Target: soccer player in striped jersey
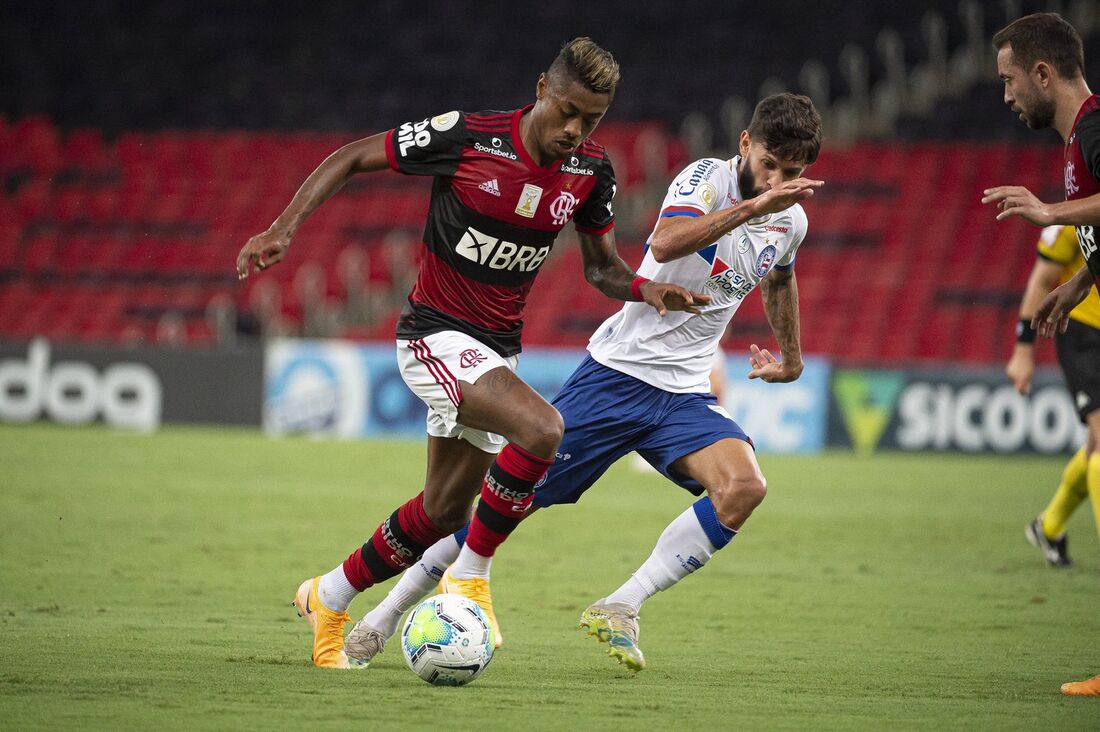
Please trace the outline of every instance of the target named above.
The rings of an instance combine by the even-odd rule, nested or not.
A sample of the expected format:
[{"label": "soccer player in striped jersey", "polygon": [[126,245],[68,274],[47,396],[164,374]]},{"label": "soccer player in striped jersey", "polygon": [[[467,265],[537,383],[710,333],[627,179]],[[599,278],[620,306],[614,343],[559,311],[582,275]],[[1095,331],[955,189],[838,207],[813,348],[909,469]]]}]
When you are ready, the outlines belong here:
[{"label": "soccer player in striped jersey", "polygon": [[563,432],[560,414],[515,374],[520,345],[523,309],[532,283],[561,229],[572,220],[578,233],[586,279],[610,298],[644,302],[662,315],[674,310],[691,315],[710,298],[680,287],[638,277],[616,253],[613,237],[615,177],[605,149],[588,137],[608,109],[621,74],[613,56],[586,37],[567,43],[536,85],[536,102],[509,112],[445,112],[347,145],[329,156],[307,179],[269,230],[248,240],[236,259],[239,278],[279,263],[287,253],[292,236],[310,214],[356,173],[386,170],[434,177],[424,238],[425,252],[416,283],[397,325],[398,360],[404,381],[429,406],[427,475],[423,490],[385,519],[366,542],[330,571],[301,583],[293,603],[313,628],[313,664],[323,667],[349,668],[343,634],[349,602],[360,592],[395,575],[418,560],[427,547],[465,525],[474,496],[481,495],[469,532],[465,559],[448,578],[448,589],[480,602],[495,625],[484,567],[532,501],[534,487],[552,462]]},{"label": "soccer player in striped jersey", "polygon": [[[699,569],[732,540],[766,493],[766,484],[749,438],[712,395],[709,377],[721,335],[746,297],[759,285],[770,325],[780,346],[782,360],[753,345],[749,377],[777,383],[796,380],[802,371],[794,260],[807,232],[807,218],[799,204],[823,183],[801,177],[820,151],[820,119],[809,98],[785,93],[762,99],[733,159],[704,158],[689,165],[670,185],[638,274],[657,277],[712,295],[692,318],[674,312],[661,319],[630,303],[598,328],[590,340],[588,355],[552,402],[564,416],[565,432],[556,460],[535,490],[534,507],[574,503],[620,458],[634,451],[673,482],[700,498],[667,526],[649,557],[623,585],[582,612],[581,625],[609,647],[609,653],[632,670],[644,668],[646,659],[638,645],[638,614],[644,601]],[[395,630],[402,613],[418,601],[457,556],[459,565],[467,552],[461,532],[432,546],[417,565],[405,573],[384,601],[365,615],[348,636],[348,652],[366,659],[378,653]]]},{"label": "soccer player in striped jersey", "polygon": [[[1045,204],[1023,186],[1004,186],[985,190],[982,203],[994,203],[1001,209],[998,220],[1016,216],[1039,226],[1072,225],[1085,266],[1036,305],[1031,324],[1043,336],[1052,336],[1056,329],[1066,335],[1059,345],[1074,341],[1082,348],[1089,333],[1076,324],[1070,334],[1072,314],[1100,281],[1100,249],[1096,234],[1100,221],[1100,95],[1092,94],[1084,76],[1084,59],[1082,39],[1073,27],[1056,13],[1036,13],[1016,20],[994,35],[998,73],[1004,84],[1004,101],[1032,129],[1056,128],[1064,143],[1063,159],[1065,202]],[[1071,461],[1066,479],[1072,484],[1074,471],[1081,471],[1095,509],[1100,500],[1100,402],[1095,391],[1100,359],[1074,366],[1085,378],[1070,387],[1079,391],[1078,409],[1089,430],[1082,463]],[[1039,527],[1032,525],[1027,532],[1041,547],[1047,531],[1057,529],[1059,514],[1070,506],[1056,495],[1048,525],[1046,511]],[[1100,696],[1100,674],[1085,681],[1063,684],[1063,694]]]}]

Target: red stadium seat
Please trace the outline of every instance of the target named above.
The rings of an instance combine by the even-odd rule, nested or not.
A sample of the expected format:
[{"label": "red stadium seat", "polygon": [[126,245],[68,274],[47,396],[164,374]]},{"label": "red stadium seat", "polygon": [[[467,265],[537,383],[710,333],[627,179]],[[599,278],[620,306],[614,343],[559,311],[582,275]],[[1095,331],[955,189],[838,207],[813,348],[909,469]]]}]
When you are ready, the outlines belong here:
[{"label": "red stadium seat", "polygon": [[[355,134],[220,132],[131,132],[107,140],[98,129],[63,132],[42,116],[0,121],[0,172],[11,176],[0,204],[0,337],[26,337],[39,332],[83,340],[129,340],[153,335],[159,314],[174,307],[184,313],[188,339],[202,342],[212,337],[201,314],[211,296],[224,291],[244,305],[258,277],[238,285],[232,273],[238,247],[277,216],[304,177],[334,149],[356,138]],[[811,230],[798,258],[804,350],[850,359],[899,364],[926,359],[999,362],[1012,345],[1008,334],[1034,255],[1035,228],[1019,222],[997,222],[979,200],[983,187],[1007,182],[1027,185],[1047,199],[1060,183],[1057,151],[1044,144],[871,143],[826,148],[812,172],[829,182],[806,206]],[[344,298],[338,253],[351,245],[365,252],[368,285],[376,300],[394,304],[372,324],[351,326],[346,333],[388,338],[420,245],[430,180],[382,175],[354,180],[299,231],[291,258],[261,277],[277,287],[293,328],[301,315],[294,282],[301,267],[312,260],[322,264],[327,298]],[[583,346],[592,327],[618,306],[584,283],[576,245],[560,242],[533,289],[526,318],[526,343]],[[670,177],[688,162],[683,144],[657,124],[608,121],[596,137],[616,154],[622,197],[637,195],[649,206]],[[734,351],[771,338],[757,296],[746,302],[725,343]],[[395,230],[410,233],[407,257],[400,256],[386,235]],[[641,252],[625,234],[619,242],[624,257],[636,265]],[[639,217],[643,233],[653,221],[642,205]]]}]

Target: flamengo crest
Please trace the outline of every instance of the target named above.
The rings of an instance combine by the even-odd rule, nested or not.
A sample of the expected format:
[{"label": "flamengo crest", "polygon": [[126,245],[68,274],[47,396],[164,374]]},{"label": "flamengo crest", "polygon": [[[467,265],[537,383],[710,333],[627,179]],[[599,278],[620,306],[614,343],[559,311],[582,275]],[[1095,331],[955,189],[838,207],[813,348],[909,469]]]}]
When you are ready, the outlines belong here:
[{"label": "flamengo crest", "polygon": [[463,368],[470,368],[488,360],[478,349],[466,349],[460,353],[460,363]]},{"label": "flamengo crest", "polygon": [[549,211],[553,219],[554,224],[560,226],[565,224],[572,216],[578,201],[576,196],[566,191],[562,191],[556,199],[550,204]]}]

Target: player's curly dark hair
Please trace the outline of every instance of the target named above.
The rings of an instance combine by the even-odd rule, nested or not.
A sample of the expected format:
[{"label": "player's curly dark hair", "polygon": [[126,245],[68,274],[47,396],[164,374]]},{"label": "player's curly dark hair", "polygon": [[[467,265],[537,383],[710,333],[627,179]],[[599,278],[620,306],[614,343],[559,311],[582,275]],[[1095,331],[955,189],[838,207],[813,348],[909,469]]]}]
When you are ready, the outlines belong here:
[{"label": "player's curly dark hair", "polygon": [[1074,27],[1056,13],[1035,13],[1018,19],[996,33],[992,40],[994,48],[998,50],[1007,45],[1011,47],[1014,63],[1029,72],[1036,62],[1045,61],[1051,64],[1061,76],[1067,79],[1075,79],[1084,74],[1084,56],[1082,40]]},{"label": "player's curly dark hair", "polygon": [[546,75],[551,77],[562,73],[579,81],[591,91],[613,96],[621,77],[619,66],[610,52],[603,49],[588,37],[578,37],[562,45],[562,49],[549,68]]},{"label": "player's curly dark hair", "polygon": [[756,107],[748,131],[752,140],[763,143],[770,153],[781,159],[800,162],[809,165],[817,159],[821,144],[821,118],[809,97],[788,93],[783,93],[765,97]]}]

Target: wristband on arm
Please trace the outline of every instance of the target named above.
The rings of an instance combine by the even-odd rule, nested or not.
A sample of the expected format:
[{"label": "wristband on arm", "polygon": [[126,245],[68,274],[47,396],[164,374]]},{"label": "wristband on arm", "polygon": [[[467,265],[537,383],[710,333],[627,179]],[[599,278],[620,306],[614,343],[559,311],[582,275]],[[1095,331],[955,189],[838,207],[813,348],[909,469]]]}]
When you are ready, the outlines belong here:
[{"label": "wristband on arm", "polygon": [[646,278],[640,276],[636,276],[630,286],[630,291],[634,301],[643,301],[644,299],[641,293],[641,288],[642,284],[651,281]]},{"label": "wristband on arm", "polygon": [[1018,322],[1016,327],[1017,343],[1030,344],[1035,342],[1037,331],[1031,327],[1031,318],[1021,318]]}]

